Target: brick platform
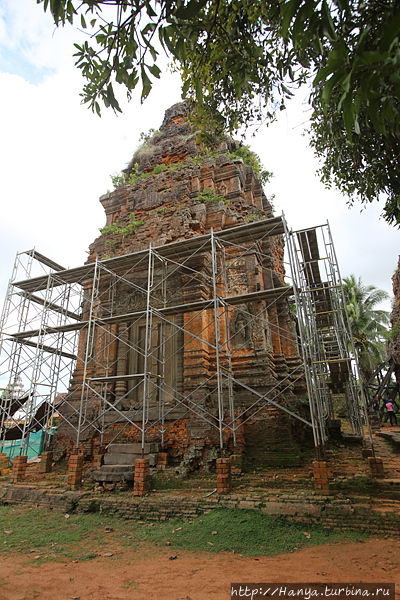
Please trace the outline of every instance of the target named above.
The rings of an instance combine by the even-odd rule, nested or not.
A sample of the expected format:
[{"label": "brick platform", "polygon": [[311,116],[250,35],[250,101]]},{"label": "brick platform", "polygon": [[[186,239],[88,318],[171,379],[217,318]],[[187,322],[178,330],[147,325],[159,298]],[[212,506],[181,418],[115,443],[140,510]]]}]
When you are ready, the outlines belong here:
[{"label": "brick platform", "polygon": [[330,470],[328,469],[326,461],[313,461],[313,472],[315,484],[315,490],[317,494],[326,495],[330,495],[329,480],[329,474]]},{"label": "brick platform", "polygon": [[70,456],[69,460],[68,469],[68,485],[69,489],[77,489],[81,486],[82,482],[83,462],[83,456],[80,454],[75,454]]},{"label": "brick platform", "polygon": [[15,456],[13,460],[12,476],[13,484],[24,479],[26,475],[27,461],[28,456]]},{"label": "brick platform", "polygon": [[216,460],[217,478],[217,490],[218,494],[225,494],[230,493],[231,489],[231,458],[221,458]]},{"label": "brick platform", "polygon": [[142,459],[135,459],[134,487],[133,494],[135,496],[142,496],[149,492],[150,487],[149,483],[149,459],[144,458]]}]

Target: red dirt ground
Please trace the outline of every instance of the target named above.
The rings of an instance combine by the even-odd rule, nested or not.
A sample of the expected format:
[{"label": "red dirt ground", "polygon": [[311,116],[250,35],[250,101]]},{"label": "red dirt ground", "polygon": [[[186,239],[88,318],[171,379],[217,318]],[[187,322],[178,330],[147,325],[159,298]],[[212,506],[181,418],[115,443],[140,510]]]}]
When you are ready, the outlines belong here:
[{"label": "red dirt ground", "polygon": [[104,556],[105,550],[97,558],[84,562],[48,562],[38,565],[30,555],[15,553],[0,555],[0,600],[198,600],[224,600],[230,598],[230,582],[296,583],[327,582],[359,583],[364,582],[396,582],[396,600],[400,599],[400,541],[393,539],[368,539],[363,541],[347,543],[332,543],[302,550],[272,558],[244,558],[239,555],[198,553],[142,545],[135,550],[110,547],[106,552],[113,556]]}]

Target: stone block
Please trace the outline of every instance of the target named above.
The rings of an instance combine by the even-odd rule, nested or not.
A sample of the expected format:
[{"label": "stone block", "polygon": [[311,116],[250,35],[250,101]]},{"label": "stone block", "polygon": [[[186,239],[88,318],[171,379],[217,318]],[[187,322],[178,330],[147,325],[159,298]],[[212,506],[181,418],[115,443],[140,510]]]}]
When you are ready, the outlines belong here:
[{"label": "stone block", "polygon": [[[142,447],[141,443],[128,443],[126,444],[111,444],[107,449],[107,454],[135,454],[141,457],[142,453]],[[144,446],[144,454],[157,453],[159,449],[159,443],[145,443]]]}]

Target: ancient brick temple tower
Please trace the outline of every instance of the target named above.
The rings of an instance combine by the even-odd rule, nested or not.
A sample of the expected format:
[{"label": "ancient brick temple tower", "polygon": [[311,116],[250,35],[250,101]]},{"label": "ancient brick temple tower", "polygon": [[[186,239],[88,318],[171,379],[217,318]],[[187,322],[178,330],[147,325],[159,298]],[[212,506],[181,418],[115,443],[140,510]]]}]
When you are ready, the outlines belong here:
[{"label": "ancient brick temple tower", "polygon": [[227,453],[244,453],[251,466],[258,458],[275,465],[293,464],[299,458],[288,415],[280,407],[297,411],[300,405],[296,396],[305,395],[295,327],[284,285],[282,220],[274,215],[255,172],[239,144],[226,137],[207,153],[201,153],[186,117],[186,104],[175,105],[167,111],[161,127],[135,154],[125,172],[126,178],[116,190],[100,198],[108,220],[100,235],[90,247],[89,263],[96,264],[94,275],[84,281],[85,292],[82,319],[90,325],[81,331],[78,360],[68,400],[64,409],[65,422],[60,426],[60,436],[77,437],[75,428],[79,419],[79,443],[143,442],[161,445],[171,463],[197,466],[216,457],[218,448]]}]

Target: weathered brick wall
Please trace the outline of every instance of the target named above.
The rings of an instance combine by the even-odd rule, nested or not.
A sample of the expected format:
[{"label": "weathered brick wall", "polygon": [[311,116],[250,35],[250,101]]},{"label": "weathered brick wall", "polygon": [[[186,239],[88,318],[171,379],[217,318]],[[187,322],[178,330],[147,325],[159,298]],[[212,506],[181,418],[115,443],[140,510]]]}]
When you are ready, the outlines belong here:
[{"label": "weathered brick wall", "polygon": [[20,504],[40,506],[71,512],[85,513],[101,511],[104,516],[108,515],[126,519],[152,521],[191,520],[212,510],[223,508],[243,510],[257,510],[266,515],[282,517],[305,524],[318,524],[329,530],[344,530],[396,535],[400,532],[400,518],[399,501],[386,501],[381,505],[378,501],[363,503],[355,501],[349,502],[338,499],[290,494],[283,494],[278,497],[268,497],[261,495],[240,496],[235,494],[199,499],[188,499],[184,497],[171,495],[160,498],[153,496],[141,498],[137,497],[118,498],[91,496],[86,493],[70,492],[58,494],[43,490],[37,490],[20,486],[0,487],[0,504]]}]

